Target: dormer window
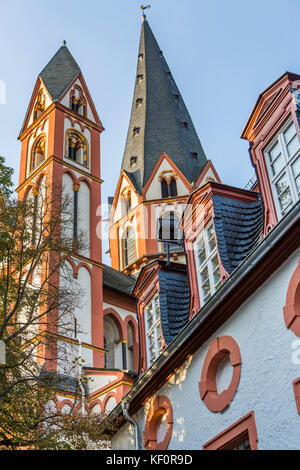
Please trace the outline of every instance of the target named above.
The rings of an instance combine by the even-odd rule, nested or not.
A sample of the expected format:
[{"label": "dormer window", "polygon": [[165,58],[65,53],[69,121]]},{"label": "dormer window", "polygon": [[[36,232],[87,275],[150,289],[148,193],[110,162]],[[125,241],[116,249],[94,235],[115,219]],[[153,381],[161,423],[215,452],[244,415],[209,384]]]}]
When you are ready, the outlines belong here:
[{"label": "dormer window", "polygon": [[77,131],[71,129],[66,132],[66,147],[65,152],[66,156],[73,161],[82,165],[88,168],[88,147],[87,142],[85,138],[82,134]]},{"label": "dormer window", "polygon": [[38,119],[45,109],[45,96],[43,92],[43,90],[40,90],[37,100],[34,110],[34,115],[33,119],[35,120]]},{"label": "dormer window", "polygon": [[133,132],[133,137],[134,137],[138,135],[139,135],[140,131],[140,127],[134,127]]},{"label": "dormer window", "polygon": [[169,71],[165,72],[165,73],[168,78],[172,78],[172,75],[170,71]]},{"label": "dormer window", "polygon": [[173,96],[175,101],[178,102],[179,102],[180,97],[179,96],[178,94],[174,94]]},{"label": "dormer window", "polygon": [[200,233],[194,245],[194,249],[198,279],[198,283],[201,307],[203,306],[221,285],[221,281],[218,256],[216,242],[215,232],[213,222],[210,222]]},{"label": "dormer window", "polygon": [[46,142],[46,138],[44,135],[37,138],[33,145],[31,155],[30,169],[31,171],[39,166],[45,159]]},{"label": "dormer window", "polygon": [[149,368],[153,364],[160,354],[162,352],[163,346],[161,327],[160,312],[160,308],[158,294],[156,294],[150,301],[146,306],[144,310],[145,320],[145,327],[147,350],[147,360]]},{"label": "dormer window", "polygon": [[140,83],[143,79],[143,74],[138,74],[137,77],[137,83]]},{"label": "dormer window", "polygon": [[188,129],[188,123],[186,121],[182,121],[181,123],[181,127],[185,129]]},{"label": "dormer window", "polygon": [[193,159],[197,159],[198,157],[198,153],[196,152],[191,152],[191,156]]},{"label": "dormer window", "polygon": [[163,51],[162,50],[158,50],[157,53],[159,56],[163,56]]},{"label": "dormer window", "polygon": [[136,101],[136,107],[138,108],[142,106],[143,99],[142,98],[138,98]]},{"label": "dormer window", "polygon": [[144,55],[142,54],[144,53],[140,53],[138,57],[138,60],[140,63],[143,62]]},{"label": "dormer window", "polygon": [[270,178],[274,198],[278,216],[279,219],[285,215],[288,211],[300,198],[300,147],[299,140],[295,126],[293,122],[289,121],[277,135],[265,152],[265,156]]}]

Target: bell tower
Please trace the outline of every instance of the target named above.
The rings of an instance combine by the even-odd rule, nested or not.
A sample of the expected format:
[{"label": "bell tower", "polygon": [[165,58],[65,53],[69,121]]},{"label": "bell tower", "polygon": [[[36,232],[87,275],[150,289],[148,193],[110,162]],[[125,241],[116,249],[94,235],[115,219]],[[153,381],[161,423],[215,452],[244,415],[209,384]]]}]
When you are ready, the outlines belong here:
[{"label": "bell tower", "polygon": [[[76,312],[77,322],[82,332],[72,338],[62,338],[58,331],[54,332],[62,343],[81,344],[82,354],[86,367],[104,367],[103,338],[102,297],[102,265],[100,223],[101,185],[100,166],[100,136],[103,128],[80,68],[64,43],[39,75],[32,95],[19,137],[22,144],[19,185],[17,189],[19,198],[38,195],[43,183],[49,188],[61,188],[61,194],[67,194],[73,203],[73,234],[75,241],[79,230],[84,231],[87,237],[87,248],[70,259],[70,270],[84,291],[83,307]],[[56,361],[51,367],[63,373],[63,365]]]},{"label": "bell tower", "polygon": [[[207,159],[189,113],[162,51],[155,38],[144,14],[143,14],[135,84],[130,120],[119,180],[113,201],[110,217],[110,250],[112,267],[128,274],[137,274],[144,265],[156,258],[166,258],[166,247],[157,240],[157,221],[163,217],[172,218],[179,223],[184,206],[190,193],[209,178],[219,182],[218,176],[211,163]],[[182,245],[172,248],[172,261],[186,262]]]}]

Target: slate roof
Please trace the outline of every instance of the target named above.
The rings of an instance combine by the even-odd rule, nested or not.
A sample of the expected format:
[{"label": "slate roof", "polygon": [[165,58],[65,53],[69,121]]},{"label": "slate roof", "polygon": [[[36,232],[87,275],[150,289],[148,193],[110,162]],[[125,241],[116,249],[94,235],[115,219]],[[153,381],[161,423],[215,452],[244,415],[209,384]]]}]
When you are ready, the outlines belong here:
[{"label": "slate roof", "polygon": [[168,270],[167,267],[158,271],[159,279],[159,295],[160,309],[161,325],[164,339],[167,345],[171,343],[189,321],[190,299],[190,291],[187,270],[179,271]]},{"label": "slate roof", "polygon": [[[161,153],[166,152],[179,169],[190,182],[196,181],[207,162],[205,154],[190,116],[166,61],[149,26],[145,19],[142,24],[136,80],[130,121],[127,139],[122,164],[122,168],[130,178],[137,192],[140,192],[146,183]],[[136,164],[132,168],[130,160],[133,156],[138,158]],[[135,137],[132,132],[135,128],[140,131]],[[191,156],[192,152],[198,154],[197,158]]]},{"label": "slate roof", "polygon": [[75,78],[81,71],[80,68],[73,57],[66,45],[61,47],[39,75],[46,87],[53,101],[58,101],[71,83]]},{"label": "slate roof", "polygon": [[[69,392],[74,393],[79,392],[80,394],[80,389],[77,378],[72,376],[61,374],[51,371],[42,369],[39,379],[43,384],[47,383],[48,385],[52,386],[56,389],[61,390],[65,392]],[[88,394],[88,389],[87,384],[83,383],[83,387],[85,391],[86,397]]]},{"label": "slate roof", "polygon": [[104,264],[103,271],[103,286],[116,290],[122,293],[127,295],[131,295],[134,286],[136,281],[134,277],[127,275]]},{"label": "slate roof", "polygon": [[245,202],[214,195],[212,196],[214,211],[214,222],[219,254],[223,265],[227,272],[230,274],[234,271],[257,244],[263,229],[263,206],[260,198],[257,202]]}]

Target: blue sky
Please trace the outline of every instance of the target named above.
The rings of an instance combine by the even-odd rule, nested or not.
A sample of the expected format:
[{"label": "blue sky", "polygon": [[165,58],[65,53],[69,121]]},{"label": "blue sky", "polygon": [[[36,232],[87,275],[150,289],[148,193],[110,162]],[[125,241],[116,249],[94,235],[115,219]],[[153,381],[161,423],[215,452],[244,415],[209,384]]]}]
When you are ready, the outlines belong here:
[{"label": "blue sky", "polygon": [[[147,0],[152,6],[147,12],[147,18],[172,72],[190,113],[207,156],[211,158],[224,183],[243,187],[253,174],[248,154],[248,143],[239,138],[259,94],[286,71],[300,73],[300,59],[298,51],[300,0],[253,0],[247,3],[236,0],[217,0],[208,2],[203,0]],[[102,196],[105,200],[114,193],[119,173],[129,122],[135,75],[141,22],[139,5],[143,2],[134,0],[116,0],[112,1],[96,0],[53,0],[45,2],[34,0],[12,0],[1,3],[1,18],[0,39],[1,49],[0,80],[5,82],[7,91],[6,104],[0,104],[0,154],[5,156],[8,164],[15,169],[15,182],[17,186],[21,145],[17,138],[38,75],[65,39],[70,50],[81,68],[104,127],[101,152],[103,185]],[[105,262],[110,262],[106,255]]]}]

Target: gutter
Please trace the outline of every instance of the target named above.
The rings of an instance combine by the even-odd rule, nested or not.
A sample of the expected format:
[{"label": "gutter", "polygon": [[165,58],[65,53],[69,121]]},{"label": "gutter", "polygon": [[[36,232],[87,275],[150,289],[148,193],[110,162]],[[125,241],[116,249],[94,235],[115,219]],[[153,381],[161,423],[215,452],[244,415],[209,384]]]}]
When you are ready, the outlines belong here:
[{"label": "gutter", "polygon": [[[214,295],[190,321],[150,368],[135,384],[125,397],[126,401],[130,405],[131,413],[136,413],[153,393],[165,383],[167,377],[186,360],[188,356],[194,353],[212,334],[210,328],[216,331],[257,289],[299,246],[300,236],[300,200],[294,207],[252,251]],[[109,414],[103,424],[103,428],[107,428],[117,416],[122,414],[121,403]],[[268,264],[263,260],[267,257],[271,257],[274,250],[283,239],[284,243],[280,250]],[[239,285],[245,285],[241,295],[235,299],[233,294]],[[186,356],[182,361],[178,360],[178,353],[181,349],[181,356]],[[138,397],[137,404],[133,401]],[[254,279],[251,283],[251,274]],[[227,308],[226,301],[230,305]],[[153,392],[151,386],[155,387]],[[270,268],[271,273],[267,274]]]}]

